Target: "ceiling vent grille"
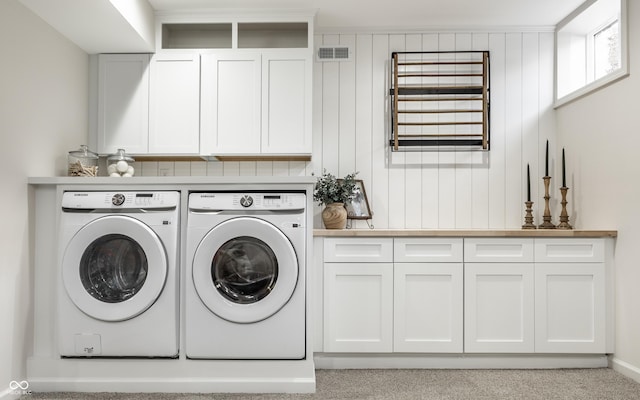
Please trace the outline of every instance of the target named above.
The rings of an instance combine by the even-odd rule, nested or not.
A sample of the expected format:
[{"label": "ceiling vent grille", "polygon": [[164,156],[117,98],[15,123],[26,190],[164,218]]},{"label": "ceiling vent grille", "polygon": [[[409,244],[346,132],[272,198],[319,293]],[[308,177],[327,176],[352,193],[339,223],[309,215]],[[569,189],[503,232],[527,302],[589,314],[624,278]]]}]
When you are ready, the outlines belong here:
[{"label": "ceiling vent grille", "polygon": [[317,49],[316,56],[316,60],[321,62],[330,61],[350,61],[352,54],[350,47],[346,46],[322,46]]}]

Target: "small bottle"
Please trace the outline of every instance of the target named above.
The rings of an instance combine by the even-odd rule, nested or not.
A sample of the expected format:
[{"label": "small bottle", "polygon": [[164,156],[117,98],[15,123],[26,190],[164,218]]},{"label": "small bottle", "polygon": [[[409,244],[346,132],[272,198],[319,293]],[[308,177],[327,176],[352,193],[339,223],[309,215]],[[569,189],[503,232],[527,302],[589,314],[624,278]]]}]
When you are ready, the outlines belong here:
[{"label": "small bottle", "polygon": [[111,155],[107,159],[107,172],[108,176],[113,177],[131,177],[134,175],[135,171],[133,164],[135,159],[126,154],[124,149],[118,149],[117,152]]},{"label": "small bottle", "polygon": [[71,151],[68,154],[68,176],[93,177],[98,176],[98,160],[99,158],[97,154],[89,150],[87,145],[81,145],[79,150]]}]

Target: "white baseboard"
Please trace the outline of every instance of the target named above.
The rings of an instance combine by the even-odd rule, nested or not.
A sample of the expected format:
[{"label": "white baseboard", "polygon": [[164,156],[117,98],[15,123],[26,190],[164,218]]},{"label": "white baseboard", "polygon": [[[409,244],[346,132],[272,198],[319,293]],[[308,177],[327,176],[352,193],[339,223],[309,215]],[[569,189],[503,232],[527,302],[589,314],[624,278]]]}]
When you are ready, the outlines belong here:
[{"label": "white baseboard", "polygon": [[75,378],[67,379],[62,379],[55,377],[32,379],[33,392],[129,392],[136,393],[140,392],[151,393],[315,393],[315,379],[248,379],[244,378],[232,379],[186,379],[182,378],[176,379],[129,379],[125,378],[113,379],[79,379]]},{"label": "white baseboard", "polygon": [[640,368],[628,363],[614,357],[611,361],[611,367],[616,371],[640,383]]},{"label": "white baseboard", "polygon": [[171,393],[219,393],[244,392],[267,393],[313,393],[315,389],[315,370],[312,360],[200,360],[178,359],[123,359],[30,357],[27,361],[27,371],[28,389],[34,392],[148,392]]},{"label": "white baseboard", "polygon": [[432,355],[406,355],[396,356],[375,354],[369,355],[355,354],[315,353],[314,358],[316,369],[446,369],[542,369],[565,368],[608,368],[608,359],[606,355],[538,355],[518,354],[508,355],[470,354],[458,355],[454,354]]}]

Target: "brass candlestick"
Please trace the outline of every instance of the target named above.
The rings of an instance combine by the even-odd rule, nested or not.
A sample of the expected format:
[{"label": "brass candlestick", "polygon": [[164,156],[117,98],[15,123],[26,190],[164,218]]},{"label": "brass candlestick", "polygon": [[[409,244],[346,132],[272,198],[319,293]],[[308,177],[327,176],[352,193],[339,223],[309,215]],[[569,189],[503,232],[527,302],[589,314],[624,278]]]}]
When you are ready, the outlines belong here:
[{"label": "brass candlestick", "polygon": [[545,203],[545,207],[543,217],[543,223],[539,225],[539,229],[555,229],[556,227],[551,221],[551,214],[549,204],[550,197],[549,190],[550,181],[551,177],[549,176],[545,176],[543,177],[545,189],[545,197],[544,195]]},{"label": "brass candlestick", "polygon": [[534,218],[532,212],[532,208],[533,202],[531,201],[525,201],[526,209],[526,214],[524,219],[526,224],[522,225],[522,229],[537,229],[537,228],[533,222]]},{"label": "brass candlestick", "polygon": [[566,200],[567,192],[569,188],[563,186],[560,189],[562,197],[562,201],[561,202],[562,206],[562,210],[560,216],[560,222],[557,227],[557,229],[565,229],[569,230],[574,228],[569,224],[569,216],[566,207],[568,203]]}]

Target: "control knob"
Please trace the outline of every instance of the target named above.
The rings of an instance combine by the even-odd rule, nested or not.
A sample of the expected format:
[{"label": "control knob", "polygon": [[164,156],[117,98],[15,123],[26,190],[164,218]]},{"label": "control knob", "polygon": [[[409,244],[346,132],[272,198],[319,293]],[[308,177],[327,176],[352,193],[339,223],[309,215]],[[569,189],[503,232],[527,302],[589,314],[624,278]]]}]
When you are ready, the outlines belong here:
[{"label": "control knob", "polygon": [[125,197],[123,194],[117,193],[119,194],[114,194],[112,198],[112,204],[116,206],[120,206],[124,203],[125,199]]},{"label": "control knob", "polygon": [[243,196],[240,200],[240,204],[244,207],[246,208],[251,206],[253,203],[253,199],[251,196],[247,195],[243,195]]}]

